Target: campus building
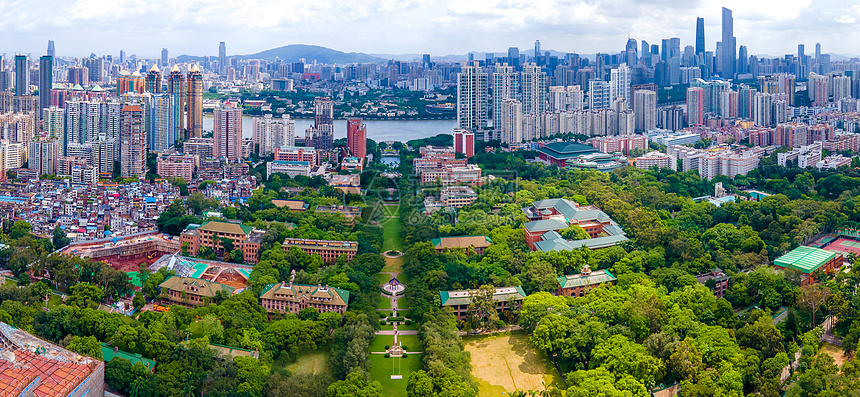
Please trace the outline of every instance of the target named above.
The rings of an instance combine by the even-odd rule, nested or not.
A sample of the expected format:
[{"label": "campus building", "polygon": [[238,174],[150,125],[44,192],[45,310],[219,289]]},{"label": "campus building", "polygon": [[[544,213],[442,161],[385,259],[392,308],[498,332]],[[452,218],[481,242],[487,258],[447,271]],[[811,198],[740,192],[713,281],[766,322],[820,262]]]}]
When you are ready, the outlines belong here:
[{"label": "campus building", "polygon": [[774,260],[774,267],[781,269],[793,269],[802,272],[802,277],[801,286],[809,285],[815,282],[812,276],[813,273],[820,271],[826,273],[832,273],[842,265],[842,254],[817,248],[805,246],[801,246]]},{"label": "campus building", "polygon": [[171,276],[159,285],[161,292],[160,297],[162,303],[171,304],[175,304],[188,307],[197,306],[203,306],[207,305],[221,292],[225,297],[229,297],[234,292],[234,288],[223,284],[196,278],[188,277]]},{"label": "campus building", "polygon": [[440,199],[443,206],[457,208],[461,208],[473,204],[477,199],[477,195],[471,187],[467,186],[447,186],[442,189]]},{"label": "campus building", "polygon": [[699,284],[708,285],[709,281],[713,280],[713,287],[710,288],[717,299],[722,298],[728,288],[729,280],[730,278],[719,268],[714,268],[709,272],[701,274],[695,276]]},{"label": "campus building", "polygon": [[232,240],[234,248],[243,251],[243,259],[245,263],[254,264],[258,262],[260,251],[260,244],[264,231],[258,230],[251,226],[233,223],[210,221],[200,225],[190,224],[180,235],[180,243],[184,248],[187,242],[187,252],[195,256],[202,247],[209,247],[218,255],[223,255],[224,251],[223,241],[227,239]]},{"label": "campus building", "polygon": [[299,313],[302,309],[310,307],[317,309],[319,313],[330,312],[345,313],[348,307],[349,291],[343,289],[319,285],[292,284],[290,281],[267,285],[260,297],[262,305],[270,315],[274,314]]},{"label": "campus building", "polygon": [[479,255],[483,255],[486,248],[488,248],[492,243],[491,237],[481,235],[479,236],[453,236],[436,238],[431,240],[431,244],[433,244],[437,252],[441,253],[448,250],[461,249],[467,250],[472,249]]},{"label": "campus building", "polygon": [[592,289],[604,284],[615,285],[617,278],[607,270],[603,270],[591,271],[588,265],[585,265],[579,274],[568,275],[557,277],[559,288],[556,295],[563,296],[567,296],[580,297],[584,296]]},{"label": "campus building", "polygon": [[555,165],[559,167],[565,167],[569,159],[578,158],[583,155],[599,153],[599,150],[589,146],[573,142],[554,142],[538,148],[539,158],[551,165]]},{"label": "campus building", "polygon": [[[531,250],[540,250],[546,252],[557,250],[571,250],[585,246],[591,249],[605,248],[627,240],[625,233],[607,214],[593,206],[581,207],[577,204],[566,199],[549,199],[533,202],[531,207],[524,208],[523,212],[530,221],[524,225],[525,240]],[[570,241],[563,238],[559,232],[571,226],[576,224],[589,234],[589,239]]]},{"label": "campus building", "polygon": [[359,244],[355,241],[344,241],[322,240],[286,238],[282,245],[283,251],[288,251],[293,246],[297,247],[307,254],[319,254],[324,262],[333,262],[341,255],[346,255],[347,261],[351,261],[357,253]]},{"label": "campus building", "polygon": [[45,341],[5,323],[0,322],[0,395],[14,397],[51,397],[56,396],[71,397],[100,396],[104,394],[104,362],[65,349],[57,345]]},{"label": "campus building", "polygon": [[[477,290],[460,290],[458,291],[440,291],[441,307],[451,307],[458,320],[463,320],[468,316],[469,308],[473,298],[480,292]],[[526,295],[521,286],[516,287],[512,287],[496,288],[492,298],[496,303],[496,309],[500,312],[517,310],[522,306],[522,302]]]}]

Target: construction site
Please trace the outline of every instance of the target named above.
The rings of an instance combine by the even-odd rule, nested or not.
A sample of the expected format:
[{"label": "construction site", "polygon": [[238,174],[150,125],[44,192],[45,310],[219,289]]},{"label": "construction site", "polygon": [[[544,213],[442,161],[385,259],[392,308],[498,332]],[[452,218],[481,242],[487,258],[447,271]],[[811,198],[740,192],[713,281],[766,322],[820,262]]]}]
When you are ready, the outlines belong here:
[{"label": "construction site", "polygon": [[142,262],[149,266],[163,256],[179,252],[180,246],[178,238],[173,238],[154,231],[127,236],[121,239],[117,238],[105,239],[74,243],[65,248],[61,253],[71,256],[88,257],[96,261],[102,261],[121,271],[127,272],[136,272]]},{"label": "construction site", "polygon": [[176,272],[176,275],[180,277],[188,277],[215,282],[235,288],[235,293],[241,292],[246,286],[253,267],[246,265],[188,257],[171,254],[162,256],[149,267],[151,271],[156,272],[161,268],[165,267]]}]

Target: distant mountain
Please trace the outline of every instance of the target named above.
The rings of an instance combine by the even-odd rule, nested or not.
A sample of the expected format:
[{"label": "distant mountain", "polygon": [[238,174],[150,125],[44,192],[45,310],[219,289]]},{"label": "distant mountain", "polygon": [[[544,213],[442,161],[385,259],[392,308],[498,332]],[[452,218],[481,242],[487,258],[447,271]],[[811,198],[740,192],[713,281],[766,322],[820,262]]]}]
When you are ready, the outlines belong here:
[{"label": "distant mountain", "polygon": [[[384,62],[386,59],[373,56],[368,54],[355,52],[347,53],[319,46],[299,44],[292,44],[259,52],[254,54],[242,55],[231,55],[227,56],[242,59],[264,59],[270,61],[274,61],[276,57],[286,62],[297,62],[303,58],[308,62],[314,62],[332,64]],[[203,61],[203,56],[182,55],[177,58],[179,62],[186,62]],[[211,55],[210,59],[217,59],[217,55]]]}]

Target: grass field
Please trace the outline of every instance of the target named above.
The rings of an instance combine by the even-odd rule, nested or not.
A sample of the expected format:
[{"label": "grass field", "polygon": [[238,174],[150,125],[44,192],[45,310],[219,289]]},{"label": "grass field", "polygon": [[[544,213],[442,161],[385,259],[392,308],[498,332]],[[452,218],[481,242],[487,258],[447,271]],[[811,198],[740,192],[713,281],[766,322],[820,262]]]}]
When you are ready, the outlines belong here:
[{"label": "grass field", "polygon": [[[422,360],[422,355],[418,354],[407,355],[407,358],[386,358],[382,355],[371,354],[370,358],[371,364],[371,380],[380,381],[385,397],[406,397],[406,386],[410,373],[423,369]],[[392,380],[390,376],[398,371],[404,378],[397,380]]]},{"label": "grass field", "polygon": [[392,305],[391,304],[392,299],[383,297],[379,297],[379,303],[377,306],[378,309],[388,309],[390,310]]},{"label": "grass field", "polygon": [[403,242],[402,242],[399,206],[386,206],[386,214],[388,215],[382,222],[384,228],[383,235],[384,240],[383,245],[383,251],[387,251],[393,249],[399,251],[403,251]]},{"label": "grass field", "polygon": [[[393,345],[394,337],[393,335],[376,335],[370,345],[370,352],[381,352],[385,351],[385,345]],[[420,351],[421,347],[417,335],[399,335],[399,339],[402,344],[406,346],[408,351]]]},{"label": "grass field", "polygon": [[532,390],[544,390],[543,382],[547,385],[556,384],[563,389],[562,382],[549,360],[529,345],[527,334],[523,332],[503,333],[464,339],[466,343],[465,350],[471,353],[473,370],[472,374],[479,387],[479,397],[497,396],[519,390],[525,391]]},{"label": "grass field", "polygon": [[297,361],[286,365],[286,368],[295,374],[319,374],[328,371],[328,357],[330,349],[328,346],[322,346],[315,350],[304,352],[300,355]]}]

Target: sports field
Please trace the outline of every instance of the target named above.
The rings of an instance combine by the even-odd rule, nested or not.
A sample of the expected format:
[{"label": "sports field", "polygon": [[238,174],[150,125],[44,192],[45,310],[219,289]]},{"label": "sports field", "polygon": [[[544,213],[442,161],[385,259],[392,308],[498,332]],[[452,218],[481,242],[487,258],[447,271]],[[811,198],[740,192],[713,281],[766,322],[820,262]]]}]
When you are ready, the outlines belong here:
[{"label": "sports field", "polygon": [[843,238],[839,238],[826,245],[825,249],[831,251],[842,252],[846,254],[853,253],[860,255],[860,242],[850,239]]},{"label": "sports field", "polygon": [[479,397],[494,397],[517,391],[544,390],[544,386],[555,384],[560,388],[564,388],[562,382],[553,366],[547,358],[532,347],[529,343],[527,333],[520,331],[465,338],[465,350],[471,352],[472,372],[473,377],[479,386]]}]

